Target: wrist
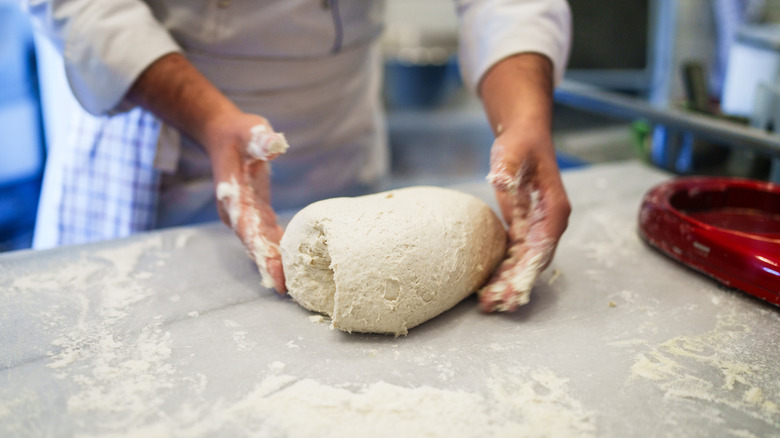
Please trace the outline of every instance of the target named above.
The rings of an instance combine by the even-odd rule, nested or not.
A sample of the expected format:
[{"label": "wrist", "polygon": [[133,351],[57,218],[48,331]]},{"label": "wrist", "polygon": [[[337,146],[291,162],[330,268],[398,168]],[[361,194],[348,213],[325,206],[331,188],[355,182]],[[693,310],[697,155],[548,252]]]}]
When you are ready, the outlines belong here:
[{"label": "wrist", "polygon": [[521,130],[529,127],[551,131],[552,111],[552,96],[553,72],[552,63],[545,56],[533,53],[524,53],[507,58],[497,63],[485,74],[480,84],[480,93],[484,106],[492,127],[497,136],[508,130]]},{"label": "wrist", "polygon": [[210,82],[180,53],[170,53],[156,60],[141,73],[127,94],[127,98],[134,103],[150,111],[205,147],[212,143],[219,137],[218,133],[225,124],[224,120],[239,114],[240,110]]},{"label": "wrist", "polygon": [[219,108],[212,109],[202,115],[202,121],[198,129],[199,134],[195,139],[206,151],[212,159],[222,149],[226,147],[231,143],[238,142],[246,139],[236,138],[241,134],[233,126],[235,120],[239,119],[243,113],[231,103],[230,105],[224,105]]}]

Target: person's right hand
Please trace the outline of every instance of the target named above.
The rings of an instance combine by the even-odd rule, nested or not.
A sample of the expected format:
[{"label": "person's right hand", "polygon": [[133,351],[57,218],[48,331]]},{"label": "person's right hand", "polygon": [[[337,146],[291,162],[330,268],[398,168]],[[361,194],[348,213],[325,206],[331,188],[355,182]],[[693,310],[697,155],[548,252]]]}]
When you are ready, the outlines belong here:
[{"label": "person's right hand", "polygon": [[571,209],[560,175],[549,130],[542,128],[536,130],[528,128],[518,131],[508,129],[498,136],[492,147],[490,173],[487,178],[495,188],[497,199],[505,220],[508,225],[508,243],[506,257],[497,268],[489,281],[478,292],[481,307],[484,312],[503,311],[513,311],[529,301],[532,288],[538,277],[551,261],[559,240],[566,229]]},{"label": "person's right hand", "polygon": [[148,66],[135,81],[126,96],[127,100],[150,111],[202,145],[209,155],[213,171],[219,210],[222,220],[232,228],[244,244],[260,270],[263,285],[284,293],[286,289],[278,243],[284,231],[278,226],[270,202],[270,182],[268,162],[286,150],[287,144],[282,134],[275,133],[266,119],[256,115],[244,113],[195,68],[185,57],[178,53],[170,53],[161,57]]},{"label": "person's right hand", "polygon": [[263,286],[276,289],[280,293],[286,292],[285,280],[278,245],[284,230],[276,223],[276,216],[271,206],[269,162],[288,148],[283,134],[275,133],[267,119],[256,115],[237,112],[217,117],[206,129],[206,147],[210,156],[213,170],[218,208],[221,219],[234,230],[259,268]]}]

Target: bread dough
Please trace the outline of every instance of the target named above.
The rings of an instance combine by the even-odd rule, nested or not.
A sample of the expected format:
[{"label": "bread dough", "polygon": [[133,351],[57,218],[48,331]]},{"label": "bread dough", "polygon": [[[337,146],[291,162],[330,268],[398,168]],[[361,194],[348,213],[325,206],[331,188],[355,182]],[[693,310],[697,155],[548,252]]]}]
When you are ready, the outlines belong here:
[{"label": "bread dough", "polygon": [[295,215],[289,224],[281,241],[281,254],[289,295],[303,307],[330,316],[334,327],[351,332],[406,334],[407,330],[449,309],[474,291],[486,281],[504,255],[506,237],[503,225],[490,207],[476,197],[452,190],[434,187],[414,187],[354,198],[334,198],[311,204]]}]

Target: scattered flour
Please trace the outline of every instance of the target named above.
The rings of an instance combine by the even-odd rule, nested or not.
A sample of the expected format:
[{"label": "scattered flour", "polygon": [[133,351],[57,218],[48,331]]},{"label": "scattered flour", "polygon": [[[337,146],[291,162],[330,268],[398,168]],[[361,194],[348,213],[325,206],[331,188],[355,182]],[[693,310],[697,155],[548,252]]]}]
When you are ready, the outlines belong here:
[{"label": "scattered flour", "polygon": [[[520,370],[511,375],[494,369],[484,385],[470,392],[428,386],[407,387],[379,381],[363,386],[350,382],[325,382],[283,374],[286,364],[276,361],[248,388],[230,398],[206,398],[209,380],[201,371],[183,372],[172,357],[176,342],[163,327],[165,319],[143,307],[156,292],[143,286],[134,275],[142,260],[154,266],[155,251],[162,248],[159,238],[148,238],[131,245],[127,251],[102,250],[32,278],[19,275],[13,281],[10,294],[45,293],[53,301],[36,316],[54,335],[45,365],[56,384],[67,388],[61,400],[43,400],[39,389],[7,395],[0,387],[0,434],[44,436],[51,433],[50,413],[66,409],[56,425],[58,434],[69,436],[340,436],[445,436],[450,437],[517,436],[520,431],[528,436],[594,436],[596,420],[565,392],[565,381],[544,370]],[[441,382],[456,378],[455,371],[446,354],[431,352],[420,364],[431,366]],[[222,323],[240,351],[256,347],[237,321],[223,318]],[[287,344],[297,350],[301,336]]]},{"label": "scattered flour", "polygon": [[153,277],[153,275],[152,273],[147,271],[142,271],[144,272],[140,272],[134,275],[134,278],[141,280],[148,279]]},{"label": "scattered flour", "polygon": [[[126,430],[131,426],[155,420],[161,413],[162,396],[175,385],[171,378],[175,371],[169,360],[172,351],[170,334],[161,329],[161,316],[151,316],[130,325],[140,328],[128,330],[127,318],[135,306],[155,295],[154,291],[142,285],[138,280],[149,277],[143,272],[134,274],[141,260],[163,257],[161,237],[152,235],[115,249],[75,253],[72,262],[51,266],[41,273],[17,276],[8,289],[40,299],[45,296],[45,304],[29,315],[45,333],[57,334],[50,344],[46,366],[68,391],[61,392],[65,399],[60,401],[67,410],[68,421],[57,426],[57,434],[71,435],[88,423],[102,430]],[[22,394],[9,399],[3,396],[0,405],[0,423],[6,432],[16,425],[23,434],[40,436],[51,435],[52,424],[41,420],[50,416],[51,412],[35,413],[36,409],[51,409],[50,400],[35,393],[36,401]]]},{"label": "scattered flour", "polygon": [[253,349],[258,344],[254,341],[247,339],[248,331],[240,330],[233,332],[232,337],[239,351],[248,351]]},{"label": "scattered flour", "polygon": [[768,370],[775,365],[750,352],[763,350],[744,347],[751,344],[751,328],[739,321],[733,312],[720,315],[715,329],[696,336],[679,336],[664,342],[652,349],[638,354],[632,367],[629,383],[639,380],[649,380],[659,387],[668,399],[703,401],[714,407],[713,418],[722,419],[731,409],[760,420],[775,428],[780,428],[780,383],[766,377],[772,375]]},{"label": "scattered flour", "polygon": [[611,270],[624,264],[627,257],[636,253],[635,247],[642,244],[634,228],[623,226],[626,222],[611,211],[596,210],[589,213],[589,219],[600,226],[600,231],[591,231],[587,239],[587,243],[583,243],[586,248],[586,256],[595,261],[605,268]]},{"label": "scattered flour", "polygon": [[180,232],[177,236],[175,240],[175,247],[179,249],[186,247],[189,241],[196,232],[193,230],[187,229]]},{"label": "scattered flour", "polygon": [[73,285],[77,288],[84,287],[91,278],[103,269],[103,266],[95,263],[84,263],[82,256],[82,261],[70,263],[57,269],[44,274],[34,275],[21,275],[14,279],[10,289],[4,293],[7,295],[12,292],[18,292],[40,290],[59,290],[63,284]]},{"label": "scattered flour", "polygon": [[308,318],[310,322],[315,323],[322,323],[326,321],[326,318],[322,315],[317,314],[315,315],[310,315]]},{"label": "scattered flour", "polygon": [[508,437],[581,437],[596,436],[594,416],[568,395],[566,380],[558,378],[548,370],[523,370],[511,375],[493,370],[494,378],[489,379],[484,393],[442,389],[429,386],[409,387],[395,385],[382,381],[360,386],[347,384],[331,385],[312,379],[283,374],[285,363],[273,362],[268,366],[270,373],[239,399],[202,407],[184,421],[175,415],[145,425],[141,431],[163,431],[167,434],[199,437],[217,434],[226,436],[349,437],[369,436],[378,437],[416,436],[439,437],[481,437],[485,436]]},{"label": "scattered flour", "polygon": [[[128,414],[134,413],[140,417],[153,416],[164,400],[157,396],[160,392],[173,387],[173,382],[167,377],[175,372],[173,367],[166,362],[171,353],[170,334],[162,331],[155,324],[144,328],[138,336],[126,342],[107,334],[89,347],[94,351],[86,358],[91,371],[78,366],[81,372],[77,380],[81,386],[80,390],[72,395],[67,402],[68,412],[73,415],[105,411],[107,406],[113,411]],[[115,420],[119,426],[126,421],[132,424],[143,418],[128,418],[123,415]]]},{"label": "scattered flour", "polygon": [[158,250],[162,248],[162,239],[161,235],[151,235],[132,243],[126,243],[118,247],[105,249],[95,252],[94,256],[105,260],[112,263],[118,279],[123,280],[128,279],[144,254],[149,254],[151,250]]},{"label": "scattered flour", "polygon": [[268,367],[271,372],[277,374],[282,372],[286,366],[286,364],[282,362],[278,361],[274,361]]}]

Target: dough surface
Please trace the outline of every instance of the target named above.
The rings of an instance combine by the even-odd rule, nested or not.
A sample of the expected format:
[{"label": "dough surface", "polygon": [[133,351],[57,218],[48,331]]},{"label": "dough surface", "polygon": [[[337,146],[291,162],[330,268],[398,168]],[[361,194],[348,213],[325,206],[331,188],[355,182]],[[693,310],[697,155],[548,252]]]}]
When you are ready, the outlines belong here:
[{"label": "dough surface", "polygon": [[330,316],[334,327],[351,332],[406,334],[407,330],[432,318],[449,309],[473,292],[487,280],[504,255],[506,235],[502,224],[490,207],[476,197],[452,190],[435,187],[412,187],[354,198],[335,198],[313,203],[296,214],[289,224],[281,241],[281,254],[289,295],[304,308]]}]

